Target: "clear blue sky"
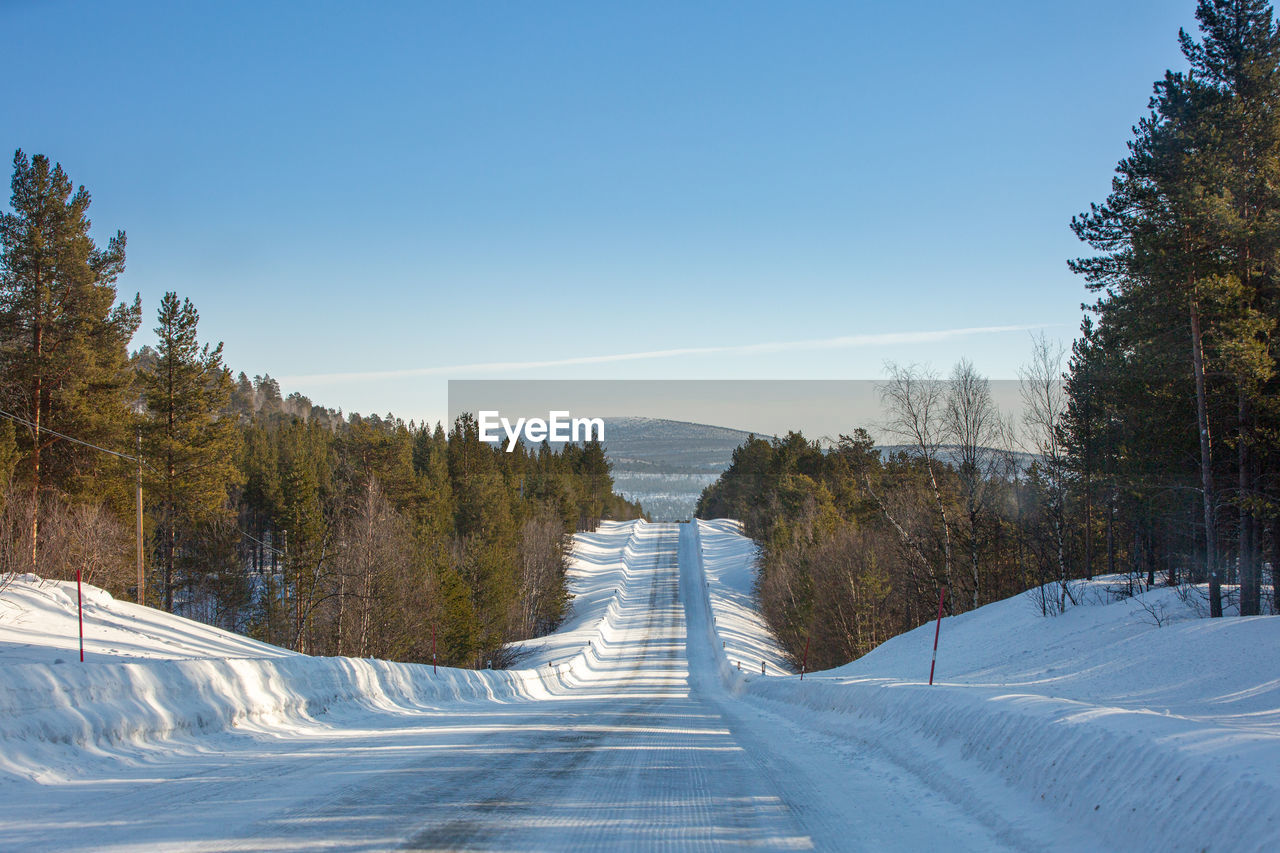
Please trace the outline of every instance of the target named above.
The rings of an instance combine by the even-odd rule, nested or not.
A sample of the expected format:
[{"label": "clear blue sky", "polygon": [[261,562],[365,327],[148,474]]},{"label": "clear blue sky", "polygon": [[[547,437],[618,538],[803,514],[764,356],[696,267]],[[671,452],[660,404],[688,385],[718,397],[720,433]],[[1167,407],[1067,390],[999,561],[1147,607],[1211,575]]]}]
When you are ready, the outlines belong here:
[{"label": "clear blue sky", "polygon": [[[1181,61],[1176,30],[1194,27],[1194,0],[1076,0],[1069,2],[370,3],[0,2],[0,53],[6,68],[0,140],[58,161],[93,194],[96,234],[127,230],[130,255],[121,293],[141,292],[147,317],[134,347],[149,342],[159,296],[172,288],[198,305],[202,337],[224,341],[232,369],[271,374],[326,406],[434,419],[445,415],[445,380],[451,378],[873,378],[886,360],[931,362],[944,370],[962,354],[993,377],[1012,377],[1029,350],[1027,326],[1070,339],[1087,294],[1064,265],[1082,250],[1068,230],[1070,216],[1103,197],[1154,80]],[[1002,332],[880,338],[879,335],[1014,326]],[[605,362],[594,357],[671,351],[677,353]],[[758,343],[826,342],[742,349]]]}]

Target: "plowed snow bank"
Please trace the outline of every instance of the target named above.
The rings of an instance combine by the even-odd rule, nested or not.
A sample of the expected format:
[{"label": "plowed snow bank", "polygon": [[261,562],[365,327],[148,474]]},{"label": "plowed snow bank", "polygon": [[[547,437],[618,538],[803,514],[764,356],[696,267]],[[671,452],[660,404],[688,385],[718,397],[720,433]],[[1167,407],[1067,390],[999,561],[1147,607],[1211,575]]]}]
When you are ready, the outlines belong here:
[{"label": "plowed snow bank", "polygon": [[[1079,584],[1081,604],[1058,616],[1043,617],[1029,593],[942,620],[936,683],[927,685],[934,627],[931,623],[891,640],[846,667],[800,678],[732,674],[727,681],[735,691],[813,712],[816,721],[843,718],[851,737],[873,740],[943,787],[955,761],[976,763],[1030,798],[1047,804],[1068,818],[1092,826],[1117,848],[1160,850],[1274,850],[1280,835],[1280,654],[1280,617],[1197,619],[1171,589],[1155,588],[1139,599],[1117,598],[1118,578]],[[745,624],[720,631],[726,645]],[[702,524],[704,561],[710,561],[706,524]],[[1164,627],[1157,627],[1148,610],[1163,614]],[[747,542],[737,549],[743,561],[751,559]],[[720,553],[735,553],[733,543],[719,542]]]},{"label": "plowed snow bank", "polygon": [[86,663],[78,663],[75,583],[44,581],[33,575],[17,577],[0,598],[0,742],[0,770],[28,779],[50,780],[74,773],[75,768],[122,747],[142,747],[168,737],[222,731],[241,726],[270,727],[310,725],[335,706],[390,712],[464,701],[510,701],[550,697],[591,676],[616,633],[616,617],[622,607],[633,607],[626,583],[636,557],[633,540],[644,522],[605,523],[596,534],[582,534],[575,545],[572,572],[579,586],[576,611],[565,631],[541,642],[530,654],[525,669],[478,671],[360,659],[308,657],[156,610],[116,600],[104,591],[85,584]]}]

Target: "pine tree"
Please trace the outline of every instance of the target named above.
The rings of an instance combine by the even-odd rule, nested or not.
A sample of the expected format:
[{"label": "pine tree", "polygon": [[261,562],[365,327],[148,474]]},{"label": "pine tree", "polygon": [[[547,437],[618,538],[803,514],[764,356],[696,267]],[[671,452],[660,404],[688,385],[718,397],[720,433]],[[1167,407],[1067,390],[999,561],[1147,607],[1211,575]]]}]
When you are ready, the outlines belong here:
[{"label": "pine tree", "polygon": [[[1169,72],[1155,87],[1151,115],[1138,124],[1128,157],[1119,164],[1109,200],[1072,221],[1077,235],[1103,254],[1071,263],[1103,296],[1097,305],[1102,330],[1119,322],[1158,329],[1154,334],[1113,336],[1131,344],[1156,343],[1180,326],[1189,346],[1190,377],[1194,390],[1204,542],[1204,563],[1209,585],[1211,615],[1222,615],[1221,585],[1226,564],[1216,467],[1233,430],[1238,459],[1239,559],[1245,582],[1244,608],[1256,612],[1260,568],[1254,539],[1257,475],[1250,447],[1257,442],[1258,412],[1273,396],[1265,392],[1276,372],[1269,351],[1274,326],[1276,269],[1280,253],[1274,223],[1280,210],[1280,124],[1280,35],[1268,4],[1257,0],[1201,0],[1197,9],[1203,42],[1181,33],[1182,49],[1191,67],[1188,73]],[[1230,391],[1234,390],[1234,425],[1224,417]],[[1231,376],[1233,389],[1213,377]]]},{"label": "pine tree", "polygon": [[1274,225],[1280,210],[1280,28],[1273,19],[1270,4],[1261,0],[1201,0],[1196,13],[1205,38],[1199,43],[1183,32],[1182,46],[1196,78],[1218,95],[1211,117],[1224,152],[1223,203],[1216,210],[1216,226],[1232,270],[1220,293],[1216,307],[1219,363],[1235,383],[1235,422],[1231,427],[1236,445],[1237,558],[1241,585],[1241,615],[1256,615],[1260,609],[1261,565],[1258,536],[1260,510],[1258,450],[1264,410],[1275,406],[1267,387],[1277,372],[1269,351],[1276,325],[1277,266],[1280,261],[1280,235]]},{"label": "pine tree", "polygon": [[255,376],[253,381],[256,395],[256,403],[258,411],[265,415],[275,415],[280,413],[283,407],[283,401],[278,382],[267,374]]},{"label": "pine tree", "polygon": [[279,524],[282,534],[281,545],[284,552],[283,591],[291,605],[292,626],[276,626],[283,639],[277,641],[301,651],[306,651],[314,604],[319,590],[319,575],[324,566],[329,527],[324,512],[325,500],[324,490],[329,472],[324,462],[330,437],[294,418],[285,428],[281,443],[280,468],[281,502]]},{"label": "pine tree", "polygon": [[240,476],[245,485],[240,495],[240,502],[245,523],[251,531],[251,562],[257,573],[278,568],[279,544],[269,545],[267,541],[268,529],[277,540],[275,522],[281,503],[277,435],[261,417],[254,417],[242,430],[242,451],[239,464]]},{"label": "pine tree", "polygon": [[584,489],[582,496],[582,521],[584,529],[594,530],[602,519],[608,496],[612,493],[611,463],[607,459],[603,445],[597,439],[585,443],[575,458],[574,465],[575,471]]},{"label": "pine tree", "polygon": [[[125,396],[128,384],[126,346],[140,322],[140,303],[117,305],[115,283],[125,264],[125,234],[119,231],[102,250],[89,235],[90,196],[83,186],[75,190],[63,169],[40,154],[29,159],[20,149],[15,155],[10,213],[0,214],[0,387],[5,409],[27,422],[18,433],[19,469],[31,495],[30,539],[32,568],[38,561],[40,496],[48,486],[73,495],[111,491],[113,478],[98,475],[117,471],[120,463],[98,450],[65,440],[58,432],[113,451],[128,452],[130,418]],[[128,480],[121,474],[118,491],[123,492]]]},{"label": "pine tree", "polygon": [[238,452],[239,434],[228,406],[233,385],[229,371],[222,364],[222,345],[200,347],[197,338],[198,313],[189,300],[178,301],[176,293],[166,293],[162,300],[155,330],[158,340],[157,358],[151,369],[144,374],[143,383],[149,419],[144,430],[144,452],[152,471],[150,488],[155,508],[154,532],[162,570],[164,607],[173,610],[178,557],[186,555],[188,564],[202,550],[201,529],[229,519],[228,489],[239,477],[234,463]]},{"label": "pine tree", "polygon": [[256,394],[252,383],[242,370],[238,375],[231,396],[230,408],[244,423],[252,420],[256,412],[255,400]]}]

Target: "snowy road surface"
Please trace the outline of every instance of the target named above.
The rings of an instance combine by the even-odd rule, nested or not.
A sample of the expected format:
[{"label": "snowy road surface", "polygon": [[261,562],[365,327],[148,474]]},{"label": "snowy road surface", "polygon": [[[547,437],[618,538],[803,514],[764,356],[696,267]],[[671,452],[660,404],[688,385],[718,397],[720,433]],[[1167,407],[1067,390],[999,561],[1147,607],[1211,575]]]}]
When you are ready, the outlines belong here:
[{"label": "snowy road surface", "polygon": [[231,732],[173,739],[150,750],[141,747],[40,790],[36,801],[0,786],[0,848],[30,850],[187,849],[191,850],[702,849],[748,846],[766,849],[983,850],[1096,846],[1065,832],[1048,814],[1020,812],[993,779],[951,780],[941,787],[892,761],[872,740],[830,730],[762,700],[731,696],[722,683],[706,626],[706,597],[688,525],[640,524],[629,535],[629,557],[612,628],[588,670],[542,697],[503,697],[408,708],[338,708],[294,728],[244,726]]}]

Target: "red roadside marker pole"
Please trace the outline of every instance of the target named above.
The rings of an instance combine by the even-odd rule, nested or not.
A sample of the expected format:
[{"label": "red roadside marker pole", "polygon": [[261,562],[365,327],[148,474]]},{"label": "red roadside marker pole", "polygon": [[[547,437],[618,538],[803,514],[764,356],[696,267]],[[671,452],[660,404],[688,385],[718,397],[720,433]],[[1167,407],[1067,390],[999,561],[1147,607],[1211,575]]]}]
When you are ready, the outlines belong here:
[{"label": "red roadside marker pole", "polygon": [[433,675],[437,673],[436,664],[436,627],[433,622],[432,629],[432,649],[433,671]]},{"label": "red roadside marker pole", "polygon": [[81,587],[81,571],[78,567],[76,571],[77,593],[79,627],[79,650],[80,662],[84,663],[84,640],[83,617],[83,609]]},{"label": "red roadside marker pole", "polygon": [[943,605],[946,589],[944,585],[940,591],[939,605],[938,610],[935,631],[935,639],[933,647],[933,654],[930,671],[929,684],[932,685],[934,676],[934,671],[936,664],[936,655],[940,630],[940,623],[943,613]]},{"label": "red roadside marker pole", "polygon": [[807,658],[809,650],[810,638],[806,636],[806,644],[803,656],[800,676],[800,680],[803,680],[807,667]]}]

